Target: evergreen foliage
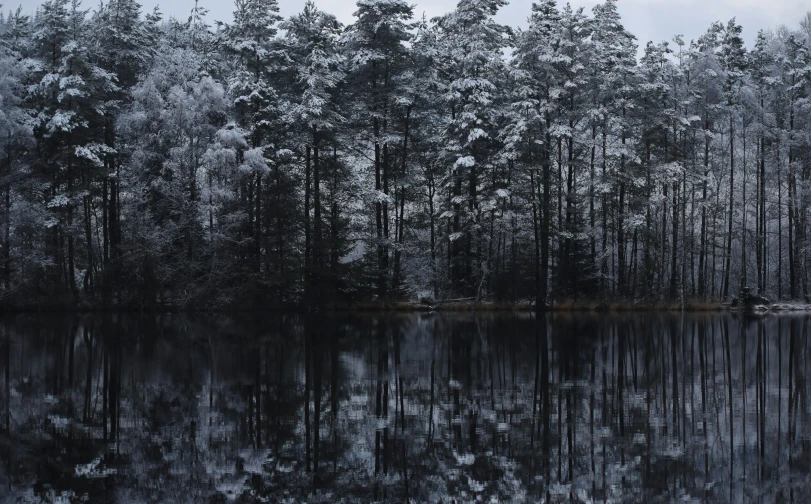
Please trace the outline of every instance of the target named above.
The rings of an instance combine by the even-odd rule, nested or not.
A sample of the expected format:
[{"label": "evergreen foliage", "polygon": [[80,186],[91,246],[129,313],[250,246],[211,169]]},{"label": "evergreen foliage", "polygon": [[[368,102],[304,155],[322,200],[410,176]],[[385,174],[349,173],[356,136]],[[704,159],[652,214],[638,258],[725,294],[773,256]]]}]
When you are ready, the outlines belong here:
[{"label": "evergreen foliage", "polygon": [[48,0],[32,18],[19,9],[0,16],[0,242],[0,298],[6,306],[233,307],[329,306],[426,298],[548,303],[571,298],[726,300],[748,285],[775,299],[809,297],[809,211],[811,207],[811,23],[759,34],[755,46],[747,52],[736,20],[713,24],[697,41],[648,42],[637,59],[637,39],[624,28],[614,0],[607,0],[588,12],[548,0],[533,3],[527,29],[512,29],[493,20],[504,0],[460,0],[454,11],[431,20],[413,18],[413,7],[401,0],[358,0],[354,23],[344,26],[309,0],[298,15],[282,20],[276,0],[236,0],[233,23],[210,23],[205,8],[195,3],[187,20],[164,19],[159,10],[144,14],[135,0],[112,0],[85,11],[78,0]]}]

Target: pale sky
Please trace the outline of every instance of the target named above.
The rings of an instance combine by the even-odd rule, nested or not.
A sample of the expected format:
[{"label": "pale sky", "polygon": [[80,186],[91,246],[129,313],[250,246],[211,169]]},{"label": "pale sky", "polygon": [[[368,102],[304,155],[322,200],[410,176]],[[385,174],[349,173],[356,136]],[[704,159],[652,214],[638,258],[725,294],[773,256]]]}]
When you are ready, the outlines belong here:
[{"label": "pale sky", "polygon": [[[702,35],[714,20],[726,22],[734,16],[742,26],[746,43],[750,48],[759,29],[772,29],[784,24],[793,30],[798,28],[800,21],[807,11],[811,11],[811,3],[807,0],[619,0],[618,7],[626,28],[637,37],[641,48],[649,40],[656,42],[663,40],[671,41],[674,35],[682,34],[686,43]],[[532,0],[513,0],[496,16],[499,22],[513,26],[526,26],[526,20],[531,10]],[[151,11],[155,5],[159,5],[166,18],[172,16],[186,20],[193,5],[193,0],[140,0],[144,11]],[[315,0],[316,5],[322,10],[333,14],[344,24],[352,23],[356,8],[354,0]],[[451,11],[455,6],[457,0],[413,0],[415,17],[419,18],[424,13],[429,18]],[[228,22],[232,19],[233,0],[200,0],[200,4],[209,9],[209,24],[218,20]],[[281,15],[287,17],[301,11],[305,0],[279,0]],[[34,11],[44,0],[0,0],[5,10],[22,4],[25,10]],[[584,7],[590,15],[592,6],[602,2],[597,0],[570,0],[573,7]],[[84,8],[93,8],[98,4],[98,0],[84,0]],[[559,8],[567,2],[558,0]]]}]

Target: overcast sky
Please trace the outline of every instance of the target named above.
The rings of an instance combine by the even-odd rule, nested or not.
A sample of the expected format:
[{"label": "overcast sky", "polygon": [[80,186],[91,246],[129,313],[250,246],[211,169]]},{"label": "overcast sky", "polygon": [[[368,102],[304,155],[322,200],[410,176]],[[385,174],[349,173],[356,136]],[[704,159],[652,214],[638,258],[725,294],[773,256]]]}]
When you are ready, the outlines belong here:
[{"label": "overcast sky", "polygon": [[[643,48],[647,41],[671,40],[674,35],[681,34],[687,43],[703,34],[713,21],[726,22],[734,16],[742,26],[746,42],[750,48],[759,29],[771,29],[783,24],[795,30],[807,11],[811,11],[811,3],[807,0],[619,0],[618,5],[626,28],[638,38],[639,45]],[[532,0],[513,0],[498,14],[497,21],[512,26],[526,26],[526,20],[531,10]],[[172,16],[182,19],[187,18],[194,0],[140,0],[144,10],[151,10],[158,4],[166,17]],[[345,24],[351,23],[356,6],[354,0],[315,0],[319,8],[334,15]],[[457,0],[421,0],[412,2],[415,6],[415,17],[421,17],[423,13],[430,18],[453,10]],[[218,20],[228,22],[232,19],[233,3],[228,0],[200,0],[200,4],[209,9],[209,23]],[[279,0],[281,14],[286,18],[300,11],[304,4],[304,0]],[[598,0],[570,0],[573,7],[584,7],[589,14]],[[32,11],[44,0],[23,0],[23,7]],[[0,0],[5,9],[19,5],[19,0]],[[98,4],[98,0],[84,0],[84,8],[93,8]],[[562,6],[566,2],[558,0],[558,5]]]}]

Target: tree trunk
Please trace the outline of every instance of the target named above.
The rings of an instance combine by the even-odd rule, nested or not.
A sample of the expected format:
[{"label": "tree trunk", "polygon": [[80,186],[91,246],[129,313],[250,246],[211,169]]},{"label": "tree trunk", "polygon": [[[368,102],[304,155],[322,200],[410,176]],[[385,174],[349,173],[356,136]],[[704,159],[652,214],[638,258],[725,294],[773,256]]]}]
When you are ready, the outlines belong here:
[{"label": "tree trunk", "polygon": [[672,299],[676,299],[678,295],[678,275],[677,271],[679,246],[678,243],[679,216],[679,186],[678,182],[673,182],[672,207],[672,248],[669,297]]},{"label": "tree trunk", "polygon": [[311,146],[308,144],[305,149],[305,185],[304,189],[305,195],[304,210],[305,246],[304,257],[304,294],[305,302],[310,303],[310,295],[312,287],[312,249],[311,226],[310,214],[311,186],[310,182],[311,172]]},{"label": "tree trunk", "polygon": [[711,122],[707,119],[705,123],[704,160],[704,170],[702,184],[701,228],[698,280],[698,293],[699,297],[706,300],[707,289],[706,288],[707,263],[706,259],[707,251],[707,216],[708,190],[708,179],[710,170],[709,165],[709,153],[710,139],[708,133],[711,128]]},{"label": "tree trunk", "polygon": [[539,221],[538,216],[538,205],[536,199],[535,181],[534,170],[530,169],[531,196],[534,240],[535,262],[534,266],[535,278],[535,301],[536,309],[540,310],[545,309],[545,301],[542,291],[541,268],[540,245]]},{"label": "tree trunk", "polygon": [[395,249],[393,272],[393,287],[395,290],[400,288],[401,278],[401,258],[404,239],[404,209],[406,197],[406,188],[405,179],[407,174],[410,121],[412,105],[409,105],[406,112],[404,131],[402,161],[401,175],[403,182],[400,187],[400,205],[398,215],[398,221],[395,228],[397,232],[396,239],[397,245]]},{"label": "tree trunk", "polygon": [[[617,275],[618,280],[617,287],[619,295],[623,297],[627,295],[626,262],[626,246],[624,217],[625,207],[624,209],[626,192],[625,171],[626,157],[624,151],[626,143],[626,133],[623,125],[622,137],[623,153],[621,154],[620,169],[618,174],[619,180],[619,189],[617,215]],[[624,106],[622,113],[624,121],[626,113]]]},{"label": "tree trunk", "polygon": [[[542,223],[541,226],[541,269],[540,274],[541,278],[540,287],[541,303],[536,303],[545,307],[547,303],[549,267],[549,254],[551,230],[551,155],[549,148],[551,142],[550,119],[548,111],[546,114],[546,122],[544,151],[542,163],[543,179]],[[515,243],[513,242],[512,248],[515,255]]]},{"label": "tree trunk", "polygon": [[321,178],[320,169],[320,135],[316,128],[317,127],[313,127],[313,173],[314,225],[313,256],[312,266],[313,300],[318,308],[320,308],[323,297],[321,293],[324,287],[322,283],[322,277],[324,254],[321,208],[321,191],[320,182]]},{"label": "tree trunk", "polygon": [[4,197],[5,222],[4,225],[4,245],[3,249],[4,269],[4,286],[6,291],[9,291],[11,280],[11,245],[10,240],[11,218],[11,202],[10,195],[12,171],[11,131],[9,128],[7,139],[7,164],[6,175],[7,179],[5,184]]},{"label": "tree trunk", "polygon": [[730,165],[729,202],[727,238],[726,252],[725,256],[726,262],[724,269],[723,289],[722,298],[727,299],[729,296],[729,289],[732,249],[732,238],[734,210],[734,159],[735,155],[734,148],[734,139],[735,135],[734,124],[734,117],[730,112],[730,136],[729,143]]}]

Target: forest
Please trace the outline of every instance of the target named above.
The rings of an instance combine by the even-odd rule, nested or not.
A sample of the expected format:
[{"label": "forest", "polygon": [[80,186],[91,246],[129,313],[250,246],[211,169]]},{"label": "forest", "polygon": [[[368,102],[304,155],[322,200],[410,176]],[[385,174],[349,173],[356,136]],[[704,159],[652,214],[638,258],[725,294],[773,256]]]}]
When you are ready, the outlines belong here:
[{"label": "forest", "polygon": [[697,41],[662,33],[664,42],[639,41],[623,26],[615,0],[607,0],[590,11],[539,0],[527,11],[527,28],[504,27],[493,19],[506,0],[460,0],[454,11],[432,19],[418,18],[406,0],[358,0],[353,23],[345,26],[310,0],[299,14],[282,20],[276,0],[236,0],[232,23],[211,20],[202,4],[190,4],[189,19],[165,19],[159,10],[144,12],[135,0],[109,0],[87,10],[79,0],[48,0],[35,12],[0,8],[0,305],[13,308],[31,306],[176,308],[325,307],[424,299],[548,305],[567,299],[725,302],[746,286],[775,300],[809,298],[811,169],[811,13],[797,16],[797,25],[761,32],[748,49],[736,20],[713,23]]}]

